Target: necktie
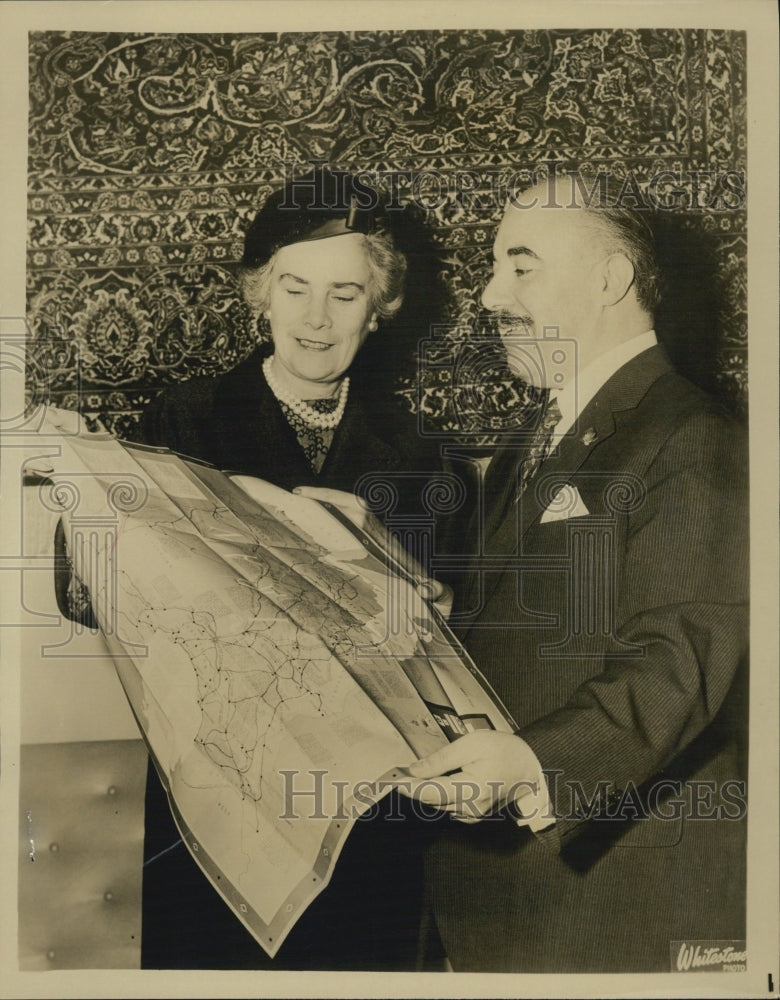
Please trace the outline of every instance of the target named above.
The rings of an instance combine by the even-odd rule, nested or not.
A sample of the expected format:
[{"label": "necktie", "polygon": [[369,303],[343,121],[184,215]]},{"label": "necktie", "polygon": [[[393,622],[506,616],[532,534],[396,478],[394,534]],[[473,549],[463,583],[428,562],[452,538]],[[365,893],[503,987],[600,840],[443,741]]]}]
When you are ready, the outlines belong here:
[{"label": "necktie", "polygon": [[515,503],[519,500],[529,483],[533,478],[551,450],[553,433],[562,416],[557,399],[551,399],[542,419],[535,432],[522,466],[520,483],[515,496]]},{"label": "necktie", "polygon": [[533,434],[520,467],[520,482],[517,484],[518,460],[518,447],[514,445],[504,446],[497,451],[488,467],[484,481],[485,513],[485,537],[490,536],[503,519],[511,501],[517,502],[549,451],[554,428],[561,418],[561,412],[556,400],[551,400]]}]

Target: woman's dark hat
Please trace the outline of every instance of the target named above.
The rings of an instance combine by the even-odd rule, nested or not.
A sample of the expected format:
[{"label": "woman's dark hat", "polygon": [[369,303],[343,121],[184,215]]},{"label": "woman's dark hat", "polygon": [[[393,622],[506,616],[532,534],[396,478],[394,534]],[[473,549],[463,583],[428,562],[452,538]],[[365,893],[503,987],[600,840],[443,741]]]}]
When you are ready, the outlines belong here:
[{"label": "woman's dark hat", "polygon": [[387,228],[387,216],[381,196],[359,177],[340,171],[319,167],[305,175],[288,180],[284,187],[270,195],[246,232],[242,265],[255,269],[266,263],[278,249],[286,245],[351,233],[369,234],[379,228]]}]

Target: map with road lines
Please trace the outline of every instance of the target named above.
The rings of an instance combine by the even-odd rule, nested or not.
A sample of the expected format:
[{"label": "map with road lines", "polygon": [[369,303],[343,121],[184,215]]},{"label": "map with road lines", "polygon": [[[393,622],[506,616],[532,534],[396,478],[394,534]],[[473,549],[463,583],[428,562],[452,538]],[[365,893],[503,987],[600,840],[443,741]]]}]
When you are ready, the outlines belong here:
[{"label": "map with road lines", "polygon": [[351,826],[372,801],[390,789],[393,773],[473,727],[511,728],[511,721],[431,608],[359,531],[315,501],[242,476],[234,481],[217,470],[163,450],[123,444],[104,434],[61,437],[52,478],[64,497],[78,493],[78,504],[62,514],[74,569],[91,593],[93,607],[134,713],[162,779],[183,838],[204,873],[268,953],[274,955],[298,917],[326,885]]}]

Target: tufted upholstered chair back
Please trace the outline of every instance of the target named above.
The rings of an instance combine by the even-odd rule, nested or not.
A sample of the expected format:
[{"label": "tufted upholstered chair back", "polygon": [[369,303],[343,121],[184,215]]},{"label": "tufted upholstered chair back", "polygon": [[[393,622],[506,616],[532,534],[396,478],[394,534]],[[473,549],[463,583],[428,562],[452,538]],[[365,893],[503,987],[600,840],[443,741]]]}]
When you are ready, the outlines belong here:
[{"label": "tufted upholstered chair back", "polygon": [[31,483],[23,487],[26,568],[22,572],[24,625],[21,631],[21,738],[19,780],[19,857],[18,922],[19,968],[24,971],[136,968],[140,966],[144,804],[147,753],[100,635],[59,617],[55,598],[52,547],[57,515],[40,504],[40,484]]}]

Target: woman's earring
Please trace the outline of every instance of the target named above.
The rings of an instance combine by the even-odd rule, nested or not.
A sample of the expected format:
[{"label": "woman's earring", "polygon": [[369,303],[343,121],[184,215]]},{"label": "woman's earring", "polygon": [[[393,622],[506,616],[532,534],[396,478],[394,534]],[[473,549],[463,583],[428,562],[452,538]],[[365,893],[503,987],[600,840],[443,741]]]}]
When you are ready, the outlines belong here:
[{"label": "woman's earring", "polygon": [[374,332],[378,329],[378,323],[376,317],[374,316],[369,323],[368,327],[369,331]]}]

